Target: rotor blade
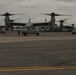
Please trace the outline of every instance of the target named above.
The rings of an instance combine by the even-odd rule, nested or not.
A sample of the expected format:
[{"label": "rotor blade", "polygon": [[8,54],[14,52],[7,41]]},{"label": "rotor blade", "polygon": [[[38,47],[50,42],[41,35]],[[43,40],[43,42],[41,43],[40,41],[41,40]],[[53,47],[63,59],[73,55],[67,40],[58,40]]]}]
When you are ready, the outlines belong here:
[{"label": "rotor blade", "polygon": [[66,22],[64,21],[68,20],[68,18],[58,21],[55,22]]},{"label": "rotor blade", "polygon": [[25,15],[23,14],[11,14],[7,13],[9,14],[0,14],[0,16],[4,16],[9,15],[7,16],[19,15]]},{"label": "rotor blade", "polygon": [[0,16],[5,16],[5,14],[0,14]]},{"label": "rotor blade", "polygon": [[51,15],[58,16],[71,16],[73,15],[68,15],[58,14],[52,13],[50,14],[44,14],[42,15],[46,15],[53,16]]},{"label": "rotor blade", "polygon": [[65,21],[69,19],[67,19],[62,20]]},{"label": "rotor blade", "polygon": [[13,20],[14,21],[21,19],[23,18],[18,18]]},{"label": "rotor blade", "polygon": [[68,22],[63,22],[66,23]]},{"label": "rotor blade", "polygon": [[73,16],[71,15],[67,15],[59,14],[55,14],[55,16]]},{"label": "rotor blade", "polygon": [[51,14],[44,14],[42,15],[47,15],[51,16]]},{"label": "rotor blade", "polygon": [[22,14],[9,14],[9,16],[16,15],[24,15]]}]

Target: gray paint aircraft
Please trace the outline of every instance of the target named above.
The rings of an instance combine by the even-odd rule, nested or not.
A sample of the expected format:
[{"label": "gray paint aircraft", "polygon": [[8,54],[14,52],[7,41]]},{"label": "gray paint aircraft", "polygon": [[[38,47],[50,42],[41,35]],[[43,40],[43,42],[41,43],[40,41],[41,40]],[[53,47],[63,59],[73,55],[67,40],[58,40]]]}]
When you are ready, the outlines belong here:
[{"label": "gray paint aircraft", "polygon": [[63,23],[67,23],[65,21],[69,19],[65,19],[63,20],[57,21],[55,22],[60,22],[60,31],[64,31],[62,30],[65,29],[68,31],[73,31],[71,30],[75,27],[69,25],[65,25],[64,27]]},{"label": "gray paint aircraft", "polygon": [[69,16],[71,15],[66,15],[60,14],[56,14],[53,12],[50,14],[45,14],[43,15],[47,15],[51,16],[51,26],[50,26],[52,31],[54,31],[55,21],[55,16]]},{"label": "gray paint aircraft", "polygon": [[5,30],[7,30],[8,31],[10,26],[9,22],[10,24],[10,17],[8,16],[18,15],[22,15],[20,14],[11,14],[7,12],[4,14],[0,14],[0,16],[5,16],[5,20],[4,18],[5,24]]},{"label": "gray paint aircraft", "polygon": [[[33,23],[33,26],[50,26],[50,28],[53,32],[55,24],[55,16],[69,16],[67,15],[56,14],[53,12],[50,14],[44,14],[47,15],[51,16],[51,21],[49,22],[36,23]],[[9,30],[10,25],[11,27],[15,25],[16,26],[24,26],[28,23],[20,23],[12,22],[10,21],[10,17],[8,16],[19,15],[23,15],[21,14],[11,14],[7,12],[8,13],[2,14],[0,16],[5,16],[5,21],[4,19],[5,23],[5,29],[8,30]]]},{"label": "gray paint aircraft", "polygon": [[60,22],[60,31],[64,30],[63,29],[63,22],[64,24],[67,19],[63,19],[65,20],[56,21],[59,22]]}]

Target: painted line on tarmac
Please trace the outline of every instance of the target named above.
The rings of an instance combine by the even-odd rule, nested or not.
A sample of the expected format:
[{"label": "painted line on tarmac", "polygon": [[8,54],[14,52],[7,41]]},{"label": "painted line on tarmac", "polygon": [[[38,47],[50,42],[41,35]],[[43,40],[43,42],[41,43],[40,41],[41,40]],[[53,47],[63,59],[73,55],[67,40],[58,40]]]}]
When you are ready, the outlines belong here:
[{"label": "painted line on tarmac", "polygon": [[0,68],[0,72],[4,72],[9,71],[7,72],[12,71],[28,71],[41,70],[76,70],[76,66],[33,66],[31,67],[12,67],[4,68]]}]

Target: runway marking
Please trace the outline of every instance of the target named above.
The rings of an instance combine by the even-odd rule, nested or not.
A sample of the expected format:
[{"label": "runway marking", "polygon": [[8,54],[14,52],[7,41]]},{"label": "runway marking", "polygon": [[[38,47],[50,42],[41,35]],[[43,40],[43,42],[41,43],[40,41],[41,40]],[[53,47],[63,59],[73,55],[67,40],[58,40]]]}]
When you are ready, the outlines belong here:
[{"label": "runway marking", "polygon": [[4,68],[0,68],[0,72],[4,72],[9,71],[7,72],[12,71],[29,71],[42,70],[76,70],[76,66],[32,66],[30,67],[12,67]]}]

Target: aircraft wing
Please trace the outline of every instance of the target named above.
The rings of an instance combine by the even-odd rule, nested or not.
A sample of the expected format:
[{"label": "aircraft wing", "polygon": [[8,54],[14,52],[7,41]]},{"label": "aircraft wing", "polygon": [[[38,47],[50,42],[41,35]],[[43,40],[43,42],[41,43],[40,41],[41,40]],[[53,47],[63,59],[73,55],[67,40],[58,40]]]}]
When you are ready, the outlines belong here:
[{"label": "aircraft wing", "polygon": [[25,26],[27,24],[25,23],[21,23],[13,22],[8,23],[13,26]]},{"label": "aircraft wing", "polygon": [[[45,23],[45,22],[41,23],[32,23],[34,27],[35,26],[49,26],[50,25],[49,22]],[[15,26],[24,26],[29,23],[22,23],[10,22],[10,25]]]},{"label": "aircraft wing", "polygon": [[0,28],[4,28],[6,26],[0,26]]},{"label": "aircraft wing", "polygon": [[49,26],[50,25],[49,22],[45,22],[47,23],[44,22],[42,23],[33,23],[34,26]]},{"label": "aircraft wing", "polygon": [[63,28],[65,28],[69,29],[70,28],[75,28],[71,26],[63,26]]}]

